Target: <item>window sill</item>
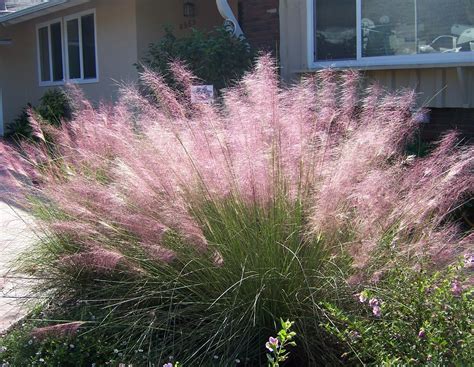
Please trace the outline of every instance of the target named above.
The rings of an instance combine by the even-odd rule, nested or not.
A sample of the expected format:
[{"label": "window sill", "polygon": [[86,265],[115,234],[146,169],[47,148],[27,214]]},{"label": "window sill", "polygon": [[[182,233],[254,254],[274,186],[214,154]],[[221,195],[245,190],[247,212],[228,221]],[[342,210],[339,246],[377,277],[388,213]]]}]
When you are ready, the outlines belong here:
[{"label": "window sill", "polygon": [[99,83],[99,80],[100,79],[96,78],[94,79],[74,80],[61,81],[57,82],[40,82],[39,85],[41,87],[63,86],[67,84],[90,84]]},{"label": "window sill", "polygon": [[318,70],[326,68],[333,68],[367,70],[385,70],[408,69],[436,68],[459,67],[474,66],[474,52],[464,52],[460,53],[453,53],[445,54],[441,53],[429,54],[405,55],[372,57],[368,57],[357,60],[327,61],[310,63],[309,70]]}]

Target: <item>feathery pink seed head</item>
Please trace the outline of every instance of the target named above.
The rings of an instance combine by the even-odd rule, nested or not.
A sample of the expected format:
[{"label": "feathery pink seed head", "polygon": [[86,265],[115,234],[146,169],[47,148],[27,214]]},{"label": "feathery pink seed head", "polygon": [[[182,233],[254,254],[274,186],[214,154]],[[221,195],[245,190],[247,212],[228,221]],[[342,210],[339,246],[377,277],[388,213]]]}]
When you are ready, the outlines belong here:
[{"label": "feathery pink seed head", "polygon": [[[472,175],[474,148],[456,146],[457,134],[447,134],[434,152],[425,158],[407,158],[403,149],[417,125],[411,113],[415,96],[413,92],[388,93],[376,85],[362,91],[358,73],[326,70],[292,87],[280,87],[274,60],[265,54],[260,59],[254,72],[248,73],[239,84],[223,92],[222,106],[189,107],[186,89],[196,80],[180,62],[170,65],[176,79],[183,84],[186,92],[172,90],[162,77],[145,68],[140,80],[150,94],[145,96],[134,85],[122,87],[120,100],[115,106],[105,105],[94,108],[77,88],[70,86],[69,96],[74,102],[74,121],[46,132],[57,142],[54,160],[43,140],[44,132],[39,121],[33,121],[37,144],[23,144],[23,157],[8,150],[0,152],[0,164],[7,178],[20,174],[33,177],[40,184],[39,191],[68,218],[50,223],[50,232],[69,236],[81,243],[100,247],[98,238],[114,244],[117,238],[142,246],[146,256],[161,262],[171,262],[180,255],[165,248],[166,233],[175,233],[188,245],[212,258],[217,266],[223,266],[220,256],[210,253],[202,222],[197,220],[192,208],[205,202],[236,198],[247,204],[268,208],[277,194],[283,191],[288,200],[301,200],[309,217],[308,230],[311,234],[322,234],[327,240],[345,244],[357,272],[347,281],[356,286],[367,279],[377,280],[384,269],[374,269],[372,275],[364,272],[380,245],[386,243],[401,257],[429,256],[434,264],[447,264],[470,247],[458,226],[446,226],[446,219],[455,207],[474,191]],[[123,258],[119,250],[95,249],[67,257],[62,261],[113,271]],[[392,230],[396,234],[387,239]]]},{"label": "feathery pink seed head", "polygon": [[48,337],[67,337],[75,335],[81,326],[84,325],[84,322],[71,322],[69,323],[61,324],[44,327],[36,328],[31,331],[31,336],[35,338],[40,341]]}]

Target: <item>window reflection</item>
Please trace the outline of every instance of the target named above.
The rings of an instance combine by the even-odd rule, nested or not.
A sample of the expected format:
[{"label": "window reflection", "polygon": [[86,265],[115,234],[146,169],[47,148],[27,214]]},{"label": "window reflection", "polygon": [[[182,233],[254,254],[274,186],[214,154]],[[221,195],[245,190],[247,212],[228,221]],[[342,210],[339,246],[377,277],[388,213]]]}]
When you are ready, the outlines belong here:
[{"label": "window reflection", "polygon": [[447,1],[433,0],[417,0],[418,12],[418,48],[420,53],[433,53],[440,52],[445,53],[469,51],[474,51],[474,0],[451,0]]},{"label": "window reflection", "polygon": [[356,34],[356,1],[352,0],[317,0],[315,8],[315,30],[316,34],[315,41],[316,59],[321,61],[328,60],[334,60],[355,59],[357,47]]},{"label": "window reflection", "polygon": [[373,56],[404,55],[416,53],[416,41],[415,0],[363,0],[362,5],[362,56]]},{"label": "window reflection", "polygon": [[467,51],[474,51],[474,0],[362,0],[362,53],[363,57],[378,56],[441,53],[451,53]]}]

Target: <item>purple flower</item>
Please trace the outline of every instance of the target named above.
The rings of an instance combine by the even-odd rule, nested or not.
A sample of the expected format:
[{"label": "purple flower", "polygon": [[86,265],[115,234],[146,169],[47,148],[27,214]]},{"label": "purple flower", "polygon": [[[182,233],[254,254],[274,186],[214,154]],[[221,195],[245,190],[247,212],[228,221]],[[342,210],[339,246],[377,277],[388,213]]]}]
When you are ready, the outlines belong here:
[{"label": "purple flower", "polygon": [[381,305],[380,304],[380,303],[378,299],[374,298],[373,298],[369,300],[369,306],[373,307]]},{"label": "purple flower", "polygon": [[173,364],[171,363],[167,363],[162,366],[164,367],[173,367]]},{"label": "purple flower", "polygon": [[374,305],[372,311],[374,315],[374,316],[379,317],[381,316],[381,309],[379,305],[375,305],[375,307]]},{"label": "purple flower", "polygon": [[458,297],[461,296],[462,292],[462,286],[459,280],[454,280],[452,283],[451,290],[454,296]]},{"label": "purple flower", "polygon": [[422,339],[426,336],[426,333],[424,329],[423,328],[419,330],[418,337]]},{"label": "purple flower", "polygon": [[266,347],[270,352],[274,352],[274,350],[278,347],[279,341],[277,338],[271,337],[270,337],[268,342],[266,343]]}]

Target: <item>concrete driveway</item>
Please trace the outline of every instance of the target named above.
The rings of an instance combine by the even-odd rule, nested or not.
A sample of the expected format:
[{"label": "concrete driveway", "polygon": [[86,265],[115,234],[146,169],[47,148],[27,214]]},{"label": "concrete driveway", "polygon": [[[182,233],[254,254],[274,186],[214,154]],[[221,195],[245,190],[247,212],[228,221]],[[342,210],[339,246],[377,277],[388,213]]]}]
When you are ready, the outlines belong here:
[{"label": "concrete driveway", "polygon": [[29,296],[29,291],[33,280],[29,279],[24,276],[13,271],[13,262],[19,258],[21,254],[33,246],[35,241],[35,237],[33,229],[34,225],[31,216],[19,206],[15,204],[14,196],[17,191],[17,186],[15,182],[15,178],[22,174],[18,167],[7,159],[6,148],[0,139],[0,334],[26,314],[27,310],[26,302]]},{"label": "concrete driveway", "polygon": [[29,296],[29,288],[32,281],[23,276],[12,271],[13,262],[19,258],[21,254],[33,245],[35,237],[32,230],[33,223],[28,213],[18,208],[16,208],[0,200],[0,333],[5,330],[25,315],[27,311],[27,307],[26,302]]}]

